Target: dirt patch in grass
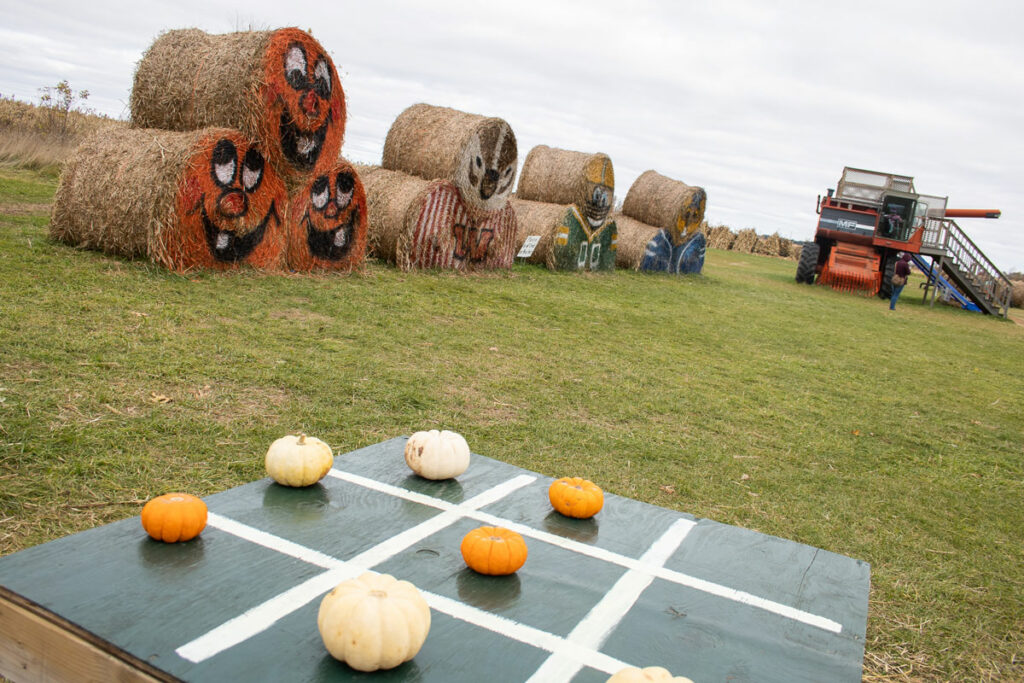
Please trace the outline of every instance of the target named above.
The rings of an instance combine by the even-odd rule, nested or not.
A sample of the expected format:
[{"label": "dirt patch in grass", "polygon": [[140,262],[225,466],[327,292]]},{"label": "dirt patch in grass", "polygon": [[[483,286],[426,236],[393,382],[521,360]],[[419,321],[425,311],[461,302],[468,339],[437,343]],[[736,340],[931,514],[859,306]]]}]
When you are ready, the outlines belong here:
[{"label": "dirt patch in grass", "polygon": [[0,215],[29,215],[50,213],[52,207],[52,203],[0,203]]},{"label": "dirt patch in grass", "polygon": [[273,319],[294,321],[299,322],[321,323],[330,322],[332,319],[328,316],[316,312],[300,309],[293,308],[269,312],[269,317]]}]

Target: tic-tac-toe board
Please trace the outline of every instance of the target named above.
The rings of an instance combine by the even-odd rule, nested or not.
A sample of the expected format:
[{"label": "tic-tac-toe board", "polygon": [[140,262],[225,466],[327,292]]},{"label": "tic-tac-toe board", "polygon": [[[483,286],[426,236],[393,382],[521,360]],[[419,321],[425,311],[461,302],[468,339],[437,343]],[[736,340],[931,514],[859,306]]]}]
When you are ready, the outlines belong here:
[{"label": "tic-tac-toe board", "polygon": [[[404,437],[337,456],[334,468],[317,486],[292,490],[265,479],[207,497],[209,524],[200,537],[187,543],[165,544],[148,539],[137,517],[62,538],[0,559],[0,649],[9,668],[20,650],[25,669],[44,667],[59,647],[34,641],[21,621],[27,612],[105,650],[115,660],[156,679],[195,681],[468,681],[602,682],[624,666],[661,666],[700,683],[715,681],[860,681],[867,613],[870,568],[866,563],[815,548],[612,495],[596,518],[576,521],[553,512],[546,495],[551,479],[474,453],[469,469],[456,480],[430,481],[411,474],[403,460]],[[322,596],[341,581],[371,569],[414,582],[431,606],[432,624],[426,643],[414,659],[391,671],[358,673],[328,656],[317,630],[316,615]],[[459,548],[463,535],[480,525],[504,526],[523,534],[529,549],[528,561],[516,574],[502,578],[478,575],[464,565]]]}]

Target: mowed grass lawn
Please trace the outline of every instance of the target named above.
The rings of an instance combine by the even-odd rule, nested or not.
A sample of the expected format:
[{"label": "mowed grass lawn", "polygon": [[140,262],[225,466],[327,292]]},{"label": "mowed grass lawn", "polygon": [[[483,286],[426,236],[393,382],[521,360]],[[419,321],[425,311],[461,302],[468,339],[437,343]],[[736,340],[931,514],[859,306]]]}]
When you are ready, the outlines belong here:
[{"label": "mowed grass lawn", "polygon": [[484,277],[402,272],[375,262],[353,276],[279,276],[254,273],[175,275],[152,266],[53,244],[45,237],[54,177],[0,169],[0,554],[138,514],[142,501],[172,489],[206,495],[263,477],[262,458],[271,440],[299,429],[324,439],[339,453],[432,426],[460,431],[476,452],[551,476],[576,475],[591,479],[614,493],[819,547],[870,562],[872,583],[865,662],[866,680],[1011,680],[1024,678],[1024,464],[1024,328],[1011,322],[922,303],[913,280],[893,315],[882,301],[794,283],[795,262],[709,250],[704,276],[680,278],[633,274],[567,275],[527,265]]}]

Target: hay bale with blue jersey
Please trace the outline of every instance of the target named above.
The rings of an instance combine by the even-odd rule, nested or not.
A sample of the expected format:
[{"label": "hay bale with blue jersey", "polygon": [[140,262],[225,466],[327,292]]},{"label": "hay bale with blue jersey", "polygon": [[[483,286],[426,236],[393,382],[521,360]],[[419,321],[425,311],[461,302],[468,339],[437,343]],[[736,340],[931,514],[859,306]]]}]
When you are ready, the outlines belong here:
[{"label": "hay bale with blue jersey", "polygon": [[637,268],[641,270],[675,273],[698,273],[702,271],[707,240],[700,228],[703,221],[707,198],[704,189],[664,176],[651,169],[640,175],[630,188],[624,201],[622,213],[626,216],[656,229],[644,249],[644,254]]}]

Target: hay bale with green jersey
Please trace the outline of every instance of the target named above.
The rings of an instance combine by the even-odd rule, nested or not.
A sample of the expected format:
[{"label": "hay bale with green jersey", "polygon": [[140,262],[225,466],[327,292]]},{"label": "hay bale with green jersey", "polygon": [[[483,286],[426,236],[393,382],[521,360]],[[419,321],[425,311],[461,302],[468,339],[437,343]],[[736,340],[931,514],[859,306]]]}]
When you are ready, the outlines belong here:
[{"label": "hay bale with green jersey", "polygon": [[283,268],[285,243],[283,216],[287,203],[286,188],[253,142],[235,130],[211,129],[186,132],[122,128],[100,132],[84,140],[65,164],[55,197],[50,229],[51,238],[76,246],[130,258],[144,257],[173,270],[182,271],[205,268],[222,270],[244,265],[273,270]]},{"label": "hay bale with green jersey", "polygon": [[137,65],[130,101],[132,126],[185,131],[215,126],[235,128],[263,145],[267,158],[292,189],[305,184],[319,165],[329,168],[337,161],[342,145],[346,121],[345,97],[335,66],[326,51],[311,35],[295,27],[268,31],[249,31],[215,35],[196,29],[171,30],[157,37]]}]

